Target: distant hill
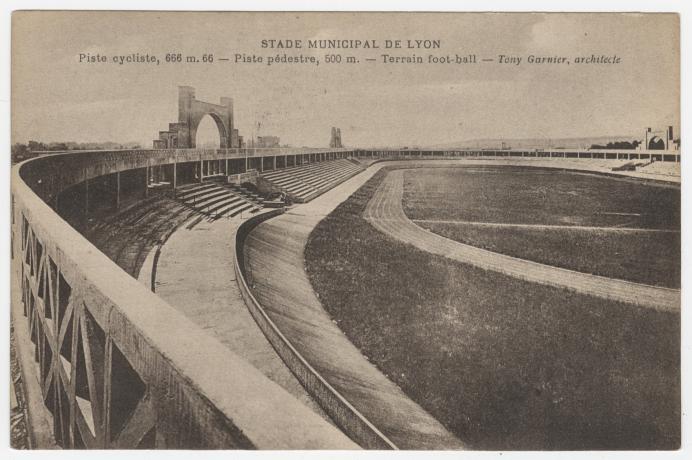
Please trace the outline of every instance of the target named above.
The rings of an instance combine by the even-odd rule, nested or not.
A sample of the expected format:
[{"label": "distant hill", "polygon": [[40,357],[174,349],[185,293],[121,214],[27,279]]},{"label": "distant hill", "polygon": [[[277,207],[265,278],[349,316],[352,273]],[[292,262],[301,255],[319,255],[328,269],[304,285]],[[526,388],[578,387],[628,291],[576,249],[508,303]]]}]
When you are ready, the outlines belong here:
[{"label": "distant hill", "polygon": [[472,148],[499,149],[503,147],[503,142],[505,148],[520,149],[526,149],[541,148],[545,149],[552,148],[587,149],[594,144],[605,145],[611,142],[638,140],[638,136],[628,135],[622,135],[620,136],[606,136],[563,138],[553,138],[549,139],[541,138],[509,139],[476,139],[464,141],[459,141],[426,146],[425,148],[451,149],[456,148],[465,149]]}]

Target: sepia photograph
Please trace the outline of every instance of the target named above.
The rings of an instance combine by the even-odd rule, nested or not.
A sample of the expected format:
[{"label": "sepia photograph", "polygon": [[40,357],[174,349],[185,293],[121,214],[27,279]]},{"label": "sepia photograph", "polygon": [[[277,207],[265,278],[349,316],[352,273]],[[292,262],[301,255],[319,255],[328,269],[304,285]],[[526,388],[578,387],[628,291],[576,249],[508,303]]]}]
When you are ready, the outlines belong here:
[{"label": "sepia photograph", "polygon": [[678,451],[682,448],[681,303],[681,16],[674,12],[484,12],[14,10],[11,14],[11,150],[8,223],[9,258],[9,445],[14,450],[99,449],[322,451]]}]

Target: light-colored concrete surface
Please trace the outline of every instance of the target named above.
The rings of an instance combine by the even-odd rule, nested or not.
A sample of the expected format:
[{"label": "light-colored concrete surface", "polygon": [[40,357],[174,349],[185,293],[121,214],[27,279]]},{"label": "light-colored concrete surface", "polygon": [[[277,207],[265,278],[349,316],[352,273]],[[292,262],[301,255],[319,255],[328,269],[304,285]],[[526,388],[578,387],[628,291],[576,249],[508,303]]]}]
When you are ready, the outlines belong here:
[{"label": "light-colored concrete surface", "polygon": [[152,287],[152,271],[156,253],[159,248],[158,244],[152,248],[147,255],[143,263],[137,276],[138,281],[149,289],[153,288]]},{"label": "light-colored concrete surface", "polygon": [[10,380],[10,409],[13,410],[17,408],[18,408],[18,401],[16,396],[16,392],[14,382],[11,378]]},{"label": "light-colored concrete surface", "polygon": [[361,413],[399,448],[408,449],[464,449],[464,444],[454,436],[375,367],[346,337],[322,307],[305,273],[303,254],[308,235],[317,223],[369,179],[381,167],[378,166],[358,175],[311,202],[261,224],[248,235],[245,248],[247,264],[254,294],[267,313],[296,348],[321,375]]},{"label": "light-colored concrete surface", "polygon": [[[158,260],[155,287],[158,295],[242,358],[250,363],[271,380],[278,384],[325,419],[331,421],[307,393],[277,355],[252,318],[241,296],[236,283],[233,265],[235,249],[235,230],[242,220],[238,217],[229,219],[224,218],[211,222],[204,220],[190,230],[183,226],[173,233],[162,249]],[[151,275],[151,263],[146,263],[140,275],[140,281],[147,285],[146,277]]]},{"label": "light-colored concrete surface", "polygon": [[444,224],[497,228],[541,229],[546,230],[555,229],[590,232],[625,233],[680,233],[680,230],[668,229],[621,227],[583,226],[577,225],[559,225],[537,224],[498,223],[494,222],[485,222],[458,220],[422,219],[411,219],[413,223]]},{"label": "light-colored concrete surface", "polygon": [[679,166],[675,167],[675,163],[665,163],[666,169],[653,169],[643,168],[637,171],[613,171],[613,168],[632,162],[632,160],[575,159],[563,158],[498,157],[480,159],[468,158],[462,158],[454,160],[430,159],[426,160],[390,161],[385,163],[393,165],[406,165],[432,167],[443,167],[454,164],[464,166],[523,166],[562,169],[587,173],[596,173],[642,180],[652,180],[669,183],[675,185],[680,185],[681,177],[679,173]]},{"label": "light-colored concrete surface", "polygon": [[588,274],[542,264],[497,253],[454,241],[431,232],[413,223],[405,214],[402,207],[404,169],[389,172],[365,209],[364,216],[375,228],[403,242],[413,245],[422,250],[454,260],[533,282],[565,288],[581,293],[603,298],[615,300],[657,309],[677,311],[680,307],[680,290],[646,285]]}]

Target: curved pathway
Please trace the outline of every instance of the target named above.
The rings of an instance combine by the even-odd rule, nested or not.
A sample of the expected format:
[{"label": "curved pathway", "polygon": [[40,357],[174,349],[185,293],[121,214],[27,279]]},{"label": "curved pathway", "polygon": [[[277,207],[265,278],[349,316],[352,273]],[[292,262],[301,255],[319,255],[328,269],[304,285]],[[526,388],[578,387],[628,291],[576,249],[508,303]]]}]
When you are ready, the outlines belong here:
[{"label": "curved pathway", "polygon": [[411,219],[413,223],[445,224],[475,226],[478,227],[501,228],[541,229],[563,229],[575,231],[593,232],[624,233],[680,233],[680,230],[670,229],[643,228],[625,227],[613,227],[591,226],[540,224],[499,223],[493,222],[485,222],[458,220],[430,219]]},{"label": "curved pathway", "polygon": [[661,310],[677,311],[680,307],[680,290],[646,285],[578,272],[504,255],[454,241],[426,230],[413,223],[405,214],[402,206],[404,170],[394,170],[387,175],[368,204],[363,216],[377,229],[403,242],[408,243],[424,251],[443,256],[447,258],[529,281],[568,289],[581,293]]},{"label": "curved pathway", "polygon": [[[155,292],[173,307],[181,312],[239,356],[251,364],[271,380],[281,386],[313,411],[332,424],[331,420],[307,393],[276,353],[251,316],[242,298],[236,282],[233,265],[235,250],[235,232],[241,221],[240,217],[212,221],[204,220],[191,229],[181,226],[171,236],[161,250],[156,267]],[[138,279],[146,285],[151,287],[151,265],[153,258],[151,253]]]}]

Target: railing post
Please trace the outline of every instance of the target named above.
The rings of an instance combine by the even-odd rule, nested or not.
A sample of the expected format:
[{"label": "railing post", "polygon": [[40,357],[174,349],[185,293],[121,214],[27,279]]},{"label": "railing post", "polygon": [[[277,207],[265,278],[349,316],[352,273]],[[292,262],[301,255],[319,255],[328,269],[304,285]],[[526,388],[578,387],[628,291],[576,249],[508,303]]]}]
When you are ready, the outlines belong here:
[{"label": "railing post", "polygon": [[120,210],[120,193],[121,189],[120,172],[119,170],[117,173],[116,171],[116,210]]},{"label": "railing post", "polygon": [[149,164],[149,160],[147,161],[147,165],[145,168],[145,197],[148,197],[149,195],[149,177],[150,171],[149,173],[150,168]]},{"label": "railing post", "polygon": [[84,207],[85,205],[84,212],[86,218],[88,216],[89,208],[89,181],[87,175],[87,171],[85,167],[84,171],[85,193],[85,202]]},{"label": "railing post", "polygon": [[174,159],[173,168],[173,186],[174,194],[177,188],[177,159]]}]

